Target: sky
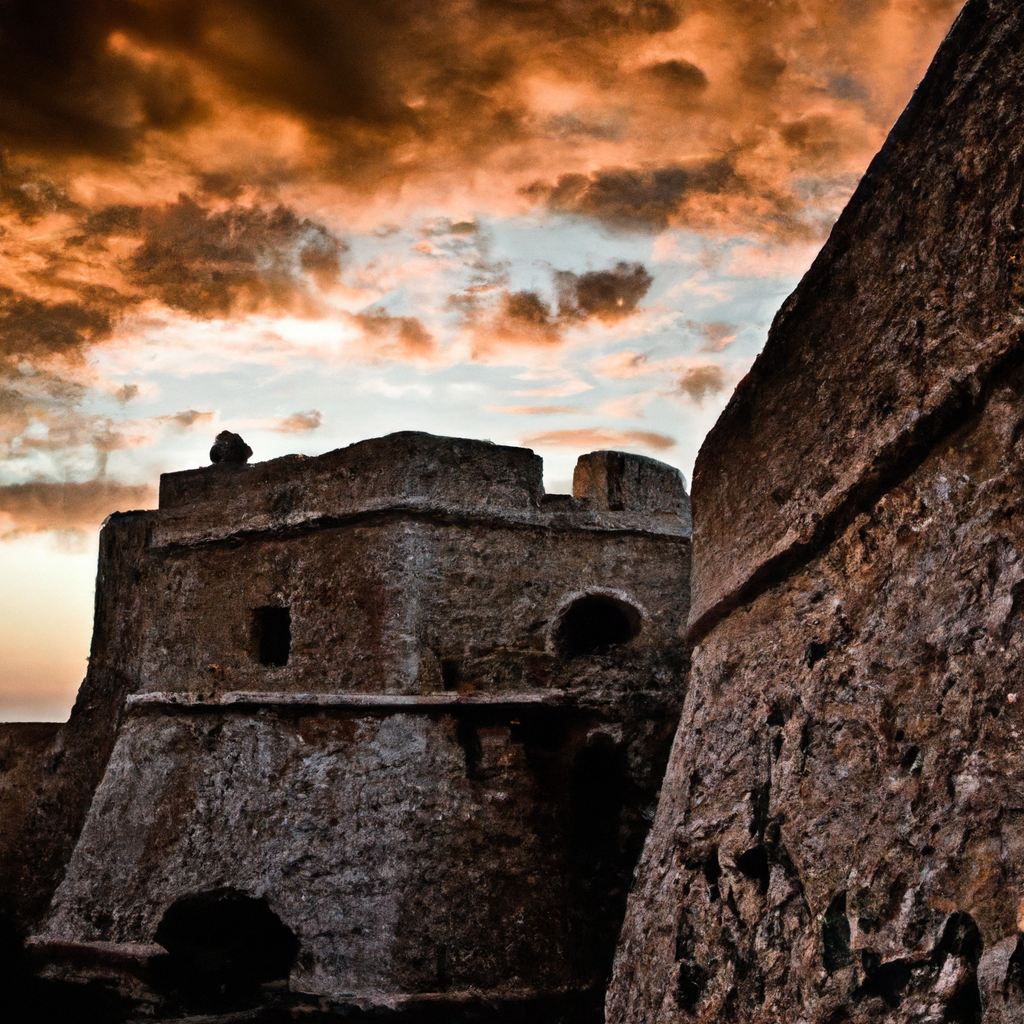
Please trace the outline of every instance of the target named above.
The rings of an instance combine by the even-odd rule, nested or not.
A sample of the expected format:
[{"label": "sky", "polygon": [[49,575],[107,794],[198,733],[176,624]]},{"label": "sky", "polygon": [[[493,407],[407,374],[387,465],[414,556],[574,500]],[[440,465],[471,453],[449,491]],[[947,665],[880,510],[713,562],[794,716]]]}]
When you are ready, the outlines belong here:
[{"label": "sky", "polygon": [[219,430],[239,431],[260,461],[292,452],[316,454],[395,430],[414,429],[531,447],[544,458],[547,490],[568,492],[577,455],[604,447],[662,458],[688,475],[701,442],[763,344],[774,312],[804,273],[954,19],[961,0],[115,0],[5,0],[0,5],[0,720],[65,720],[87,666],[99,524],[110,511],[153,507],[159,473],[204,465]]}]

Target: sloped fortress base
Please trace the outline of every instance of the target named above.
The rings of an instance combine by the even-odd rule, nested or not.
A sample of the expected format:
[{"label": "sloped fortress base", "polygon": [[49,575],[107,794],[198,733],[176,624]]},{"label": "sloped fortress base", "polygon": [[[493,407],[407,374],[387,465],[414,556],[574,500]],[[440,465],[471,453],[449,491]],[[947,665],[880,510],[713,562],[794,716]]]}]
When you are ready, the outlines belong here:
[{"label": "sloped fortress base", "polygon": [[408,433],[362,443],[316,458],[291,457],[253,466],[225,465],[162,477],[160,510],[112,517],[104,529],[93,672],[124,680],[123,722],[64,877],[30,946],[48,978],[105,982],[141,1005],[208,1013],[256,1003],[276,992],[366,1009],[576,1000],[596,1014],[624,909],[626,888],[647,827],[681,703],[686,666],[682,635],[688,609],[689,503],[678,472],[653,460],[605,451],[581,458],[573,497],[542,494],[540,459],[528,450]]},{"label": "sloped fortress base", "polygon": [[1018,3],[969,1],[917,93],[851,201],[815,264],[775,320],[766,348],[702,448],[694,478],[693,673],[658,812],[630,902],[608,1001],[608,1024],[686,1022],[1007,1024],[1024,1020],[1024,548],[1024,247],[1024,11]]}]

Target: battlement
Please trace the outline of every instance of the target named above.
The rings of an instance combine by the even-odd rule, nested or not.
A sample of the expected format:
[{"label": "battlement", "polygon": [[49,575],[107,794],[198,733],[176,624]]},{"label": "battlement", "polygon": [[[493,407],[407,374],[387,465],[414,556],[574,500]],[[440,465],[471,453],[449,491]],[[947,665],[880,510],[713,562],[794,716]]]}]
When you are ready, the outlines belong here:
[{"label": "battlement", "polygon": [[374,513],[411,511],[451,518],[488,518],[537,525],[556,522],[566,529],[605,529],[690,535],[690,508],[683,478],[676,468],[646,457],[623,452],[599,451],[581,456],[575,469],[573,495],[545,495],[542,480],[543,460],[530,449],[408,431],[367,440],[314,457],[292,455],[253,465],[225,464],[161,475],[159,508],[150,535],[151,546],[202,543],[241,533],[252,534],[335,522]]}]

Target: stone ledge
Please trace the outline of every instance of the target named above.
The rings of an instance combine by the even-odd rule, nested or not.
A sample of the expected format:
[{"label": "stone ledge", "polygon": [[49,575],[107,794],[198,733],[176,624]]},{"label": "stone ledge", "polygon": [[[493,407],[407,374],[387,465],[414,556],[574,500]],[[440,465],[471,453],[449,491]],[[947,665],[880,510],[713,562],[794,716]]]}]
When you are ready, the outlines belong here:
[{"label": "stone ledge", "polygon": [[211,695],[169,691],[133,694],[127,697],[126,706],[128,713],[157,709],[177,709],[214,710],[238,707],[302,707],[399,711],[428,711],[448,707],[614,707],[632,698],[660,699],[665,702],[677,701],[675,695],[666,691],[633,691],[612,695],[595,694],[592,689],[578,689],[507,692],[481,692],[469,693],[447,692],[424,694],[332,693],[301,693],[277,691],[232,691]]},{"label": "stone ledge", "polygon": [[402,515],[434,520],[442,523],[500,525],[569,531],[636,534],[688,538],[690,533],[689,519],[666,513],[611,512],[589,508],[573,497],[557,495],[565,501],[545,503],[541,508],[523,509],[438,504],[430,499],[374,499],[337,505],[326,515],[323,509],[294,511],[285,514],[263,513],[250,514],[240,521],[225,519],[219,510],[209,508],[192,512],[154,511],[148,537],[148,547],[190,546],[244,536],[342,527],[381,517]]}]

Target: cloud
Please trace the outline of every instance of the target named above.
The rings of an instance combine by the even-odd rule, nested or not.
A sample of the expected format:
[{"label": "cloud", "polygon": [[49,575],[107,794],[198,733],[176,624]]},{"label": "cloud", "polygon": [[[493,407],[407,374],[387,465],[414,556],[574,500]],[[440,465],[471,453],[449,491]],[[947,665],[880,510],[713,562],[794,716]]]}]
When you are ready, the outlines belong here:
[{"label": "cloud", "polygon": [[285,417],[280,418],[271,429],[283,433],[296,433],[318,429],[322,424],[322,413],[318,410],[311,410],[307,412],[297,412]]},{"label": "cloud", "polygon": [[[12,459],[53,452],[52,477],[63,450],[80,476],[86,459],[185,427],[191,409],[122,424],[108,406],[159,393],[146,376],[175,344],[190,352],[221,339],[220,365],[290,357],[317,318],[324,352],[422,364],[444,352],[482,358],[492,346],[517,346],[508,362],[553,366],[564,343],[580,344],[641,309],[651,287],[652,264],[613,262],[604,232],[580,231],[582,273],[563,270],[535,288],[536,261],[508,242],[517,226],[557,226],[563,216],[634,234],[678,226],[721,239],[741,235],[767,253],[820,239],[904,103],[961,0],[808,0],[796,13],[752,0],[606,0],[375,2],[196,0],[11,0],[0,7],[0,448]],[[661,372],[696,402],[724,386],[709,369],[621,353],[601,361],[597,373],[622,379]],[[101,375],[113,355],[140,385],[116,385]],[[730,335],[702,333],[707,350],[721,351]],[[252,349],[223,339],[244,337],[246,319],[252,320]],[[566,255],[544,252],[548,267],[566,266]],[[265,320],[305,321],[292,333]],[[424,242],[432,259],[409,250]],[[418,234],[426,216],[436,227]]]},{"label": "cloud", "polygon": [[580,412],[580,407],[573,405],[548,405],[544,406],[510,406],[490,407],[490,411],[514,415],[549,415],[572,414]]},{"label": "cloud", "polygon": [[610,167],[589,174],[571,173],[561,175],[553,185],[538,181],[523,189],[523,195],[544,202],[551,211],[592,217],[615,229],[655,233],[670,227],[685,227],[715,234],[749,231],[795,241],[820,234],[820,227],[805,217],[800,203],[782,182],[740,174],[731,156],[722,156],[688,165],[674,164],[651,167]]},{"label": "cloud", "polygon": [[620,379],[628,379],[653,372],[660,364],[652,364],[648,354],[626,350],[609,354],[601,358],[595,365],[595,371],[599,376]]},{"label": "cloud", "polygon": [[547,397],[565,397],[585,392],[593,389],[594,385],[578,380],[570,380],[560,384],[551,385],[543,388],[529,389],[522,390],[515,393],[526,396]]},{"label": "cloud", "polygon": [[645,169],[623,167],[606,169],[590,174],[570,173],[561,175],[553,185],[536,182],[524,191],[526,195],[545,201],[549,208],[558,212],[580,214],[596,218],[614,227],[651,231],[660,230],[680,221],[683,199],[693,194],[716,195],[726,192],[742,192],[745,186],[727,157],[721,157],[687,166],[673,165]]},{"label": "cloud", "polygon": [[565,328],[590,320],[612,324],[636,312],[638,304],[654,280],[642,264],[620,261],[610,269],[582,273],[560,270],[551,272],[558,310],[536,290],[499,291],[488,305],[483,298],[489,289],[474,289],[449,299],[449,306],[460,309],[474,333],[475,342],[474,355],[483,357],[502,344],[547,346],[562,341]]},{"label": "cloud", "polygon": [[158,296],[165,305],[201,317],[223,316],[266,308],[285,310],[294,308],[309,291],[306,275],[323,288],[336,281],[346,244],[320,224],[299,217],[289,208],[234,207],[220,213],[204,207],[183,193],[175,203],[135,211],[130,207],[112,207],[94,214],[84,227],[93,234],[140,234],[140,246],[122,263],[128,282]]},{"label": "cloud", "polygon": [[158,419],[167,422],[172,423],[184,429],[189,428],[198,422],[208,422],[212,420],[214,415],[212,412],[202,412],[192,409],[188,409],[177,413],[166,416],[158,417]]},{"label": "cloud", "polygon": [[677,385],[680,392],[686,394],[696,403],[702,404],[706,397],[717,394],[724,390],[726,386],[725,374],[721,367],[716,364],[708,364],[687,369],[678,380]]},{"label": "cloud", "polygon": [[26,355],[45,356],[53,354],[76,354],[89,343],[109,336],[112,326],[111,312],[82,301],[47,302],[5,286],[0,286],[0,356]]},{"label": "cloud", "polygon": [[679,101],[689,102],[707,90],[709,83],[707,76],[698,66],[684,59],[671,59],[652,64],[644,68],[644,73],[668,90],[671,97]]},{"label": "cloud", "polygon": [[606,323],[612,323],[635,312],[638,304],[650,288],[653,279],[641,263],[618,262],[612,270],[586,272],[579,275],[566,271],[556,271],[555,278],[559,299],[559,315],[568,318],[583,319],[594,317]]},{"label": "cloud", "polygon": [[6,155],[0,149],[0,213],[12,214],[23,223],[33,224],[47,214],[77,210],[78,205],[70,199],[64,189],[46,177],[24,169],[19,170],[12,167]]},{"label": "cloud", "polygon": [[688,320],[686,326],[703,338],[702,351],[709,352],[718,352],[722,351],[736,340],[739,329],[737,325],[722,321],[704,322]]},{"label": "cloud", "polygon": [[94,480],[64,483],[41,481],[0,486],[0,537],[50,530],[92,531],[96,529],[111,512],[155,507],[156,493],[152,487],[129,485],[110,480]]},{"label": "cloud", "polygon": [[463,305],[468,321],[472,326],[476,343],[475,355],[488,354],[496,345],[505,344],[548,345],[561,341],[563,325],[549,304],[538,292],[525,290],[516,292],[500,291],[496,297],[496,302],[489,307],[483,306],[479,292],[469,295]]},{"label": "cloud", "polygon": [[395,316],[380,308],[355,314],[352,319],[362,330],[369,345],[371,354],[382,358],[425,358],[434,354],[436,347],[434,339],[418,317]]},{"label": "cloud", "polygon": [[559,447],[580,450],[641,448],[655,450],[665,450],[676,445],[676,440],[669,436],[655,432],[623,431],[605,428],[584,428],[572,430],[559,430],[533,434],[523,438],[520,443],[527,447]]}]

